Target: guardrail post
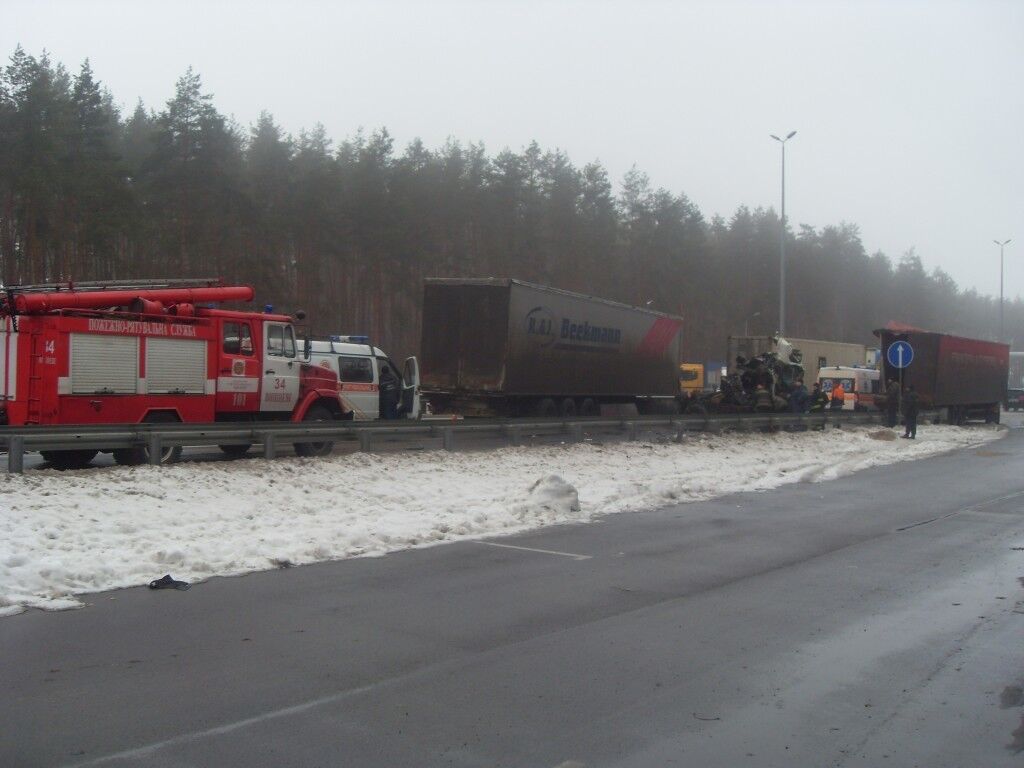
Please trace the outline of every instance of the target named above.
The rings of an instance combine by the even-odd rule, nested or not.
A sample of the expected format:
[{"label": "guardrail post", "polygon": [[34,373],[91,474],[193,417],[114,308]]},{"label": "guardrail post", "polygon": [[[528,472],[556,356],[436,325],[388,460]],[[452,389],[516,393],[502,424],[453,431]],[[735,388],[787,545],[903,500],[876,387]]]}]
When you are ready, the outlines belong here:
[{"label": "guardrail post", "polygon": [[583,433],[583,429],[581,425],[569,423],[568,430],[572,441],[577,442],[582,442],[584,438]]},{"label": "guardrail post", "polygon": [[24,465],[24,437],[19,435],[14,435],[9,438],[8,447],[8,473],[23,473]]},{"label": "guardrail post", "polygon": [[148,463],[152,466],[160,465],[162,453],[162,443],[161,436],[154,432],[149,434],[148,439]]},{"label": "guardrail post", "polygon": [[276,450],[274,437],[273,433],[266,433],[263,437],[263,457],[266,459],[274,459],[276,455]]},{"label": "guardrail post", "polygon": [[522,445],[522,441],[521,430],[517,427],[509,425],[504,429],[510,446],[514,447],[518,447]]},{"label": "guardrail post", "polygon": [[637,431],[635,422],[625,422],[624,427],[626,433],[626,437],[628,441],[637,441]]},{"label": "guardrail post", "polygon": [[453,429],[449,428],[445,428],[442,432],[443,449],[449,451],[453,451],[455,443],[455,434]]},{"label": "guardrail post", "polygon": [[358,439],[360,451],[367,452],[371,452],[372,434],[368,431],[363,430],[358,432]]}]

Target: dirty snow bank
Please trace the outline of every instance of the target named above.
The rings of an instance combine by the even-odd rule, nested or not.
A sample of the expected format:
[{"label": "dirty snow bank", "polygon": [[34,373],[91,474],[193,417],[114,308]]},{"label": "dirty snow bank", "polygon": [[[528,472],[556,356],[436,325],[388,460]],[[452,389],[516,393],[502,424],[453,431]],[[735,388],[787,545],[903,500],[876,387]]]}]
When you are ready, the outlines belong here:
[{"label": "dirty snow bank", "polygon": [[917,441],[881,440],[879,430],[865,428],[803,433],[695,435],[678,444],[625,443],[502,449],[477,453],[355,454],[319,459],[248,460],[151,467],[95,469],[75,472],[35,471],[0,479],[0,615],[16,613],[29,606],[55,610],[82,605],[73,595],[144,584],[167,573],[188,581],[340,558],[371,555],[462,538],[511,533],[559,523],[584,522],[604,514],[653,509],[673,503],[701,500],[733,492],[770,489],[787,483],[825,480],[876,465],[914,459],[995,439],[1002,433],[997,428],[932,426],[923,429]]}]

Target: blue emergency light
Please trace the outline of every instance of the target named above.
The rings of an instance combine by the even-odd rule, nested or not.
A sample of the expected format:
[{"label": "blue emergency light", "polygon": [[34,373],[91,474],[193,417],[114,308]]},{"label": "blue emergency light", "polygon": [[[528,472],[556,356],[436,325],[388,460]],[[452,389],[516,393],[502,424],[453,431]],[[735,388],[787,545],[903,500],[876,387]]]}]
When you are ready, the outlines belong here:
[{"label": "blue emergency light", "polygon": [[264,312],[265,314],[269,314],[273,313],[274,309],[272,304],[266,304],[264,307]]}]

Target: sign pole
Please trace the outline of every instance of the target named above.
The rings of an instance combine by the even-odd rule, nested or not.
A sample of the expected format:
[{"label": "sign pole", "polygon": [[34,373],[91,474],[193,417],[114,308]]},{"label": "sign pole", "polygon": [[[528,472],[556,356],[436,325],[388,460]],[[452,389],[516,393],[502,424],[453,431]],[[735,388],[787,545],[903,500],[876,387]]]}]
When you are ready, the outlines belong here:
[{"label": "sign pole", "polygon": [[901,344],[897,350],[899,365],[899,384],[898,407],[898,421],[901,414],[902,416],[902,403],[903,381],[903,372],[904,368],[903,361],[903,347]]}]

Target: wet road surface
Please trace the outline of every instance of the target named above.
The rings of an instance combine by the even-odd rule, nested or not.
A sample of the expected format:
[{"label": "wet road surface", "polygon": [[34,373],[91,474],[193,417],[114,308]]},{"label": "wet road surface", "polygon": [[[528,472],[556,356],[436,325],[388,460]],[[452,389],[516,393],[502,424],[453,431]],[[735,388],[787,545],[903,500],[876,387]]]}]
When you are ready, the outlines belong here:
[{"label": "wet road surface", "polygon": [[868,471],[835,481],[734,496],[482,543],[467,542],[373,558],[303,567],[205,583],[185,592],[136,589],[95,595],[86,609],[62,613],[31,612],[0,620],[1,766],[584,766],[1017,766],[1024,757],[1024,430],[1014,429],[1007,438],[979,449]]}]

